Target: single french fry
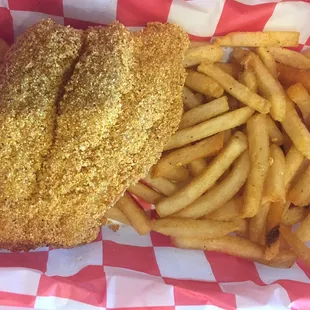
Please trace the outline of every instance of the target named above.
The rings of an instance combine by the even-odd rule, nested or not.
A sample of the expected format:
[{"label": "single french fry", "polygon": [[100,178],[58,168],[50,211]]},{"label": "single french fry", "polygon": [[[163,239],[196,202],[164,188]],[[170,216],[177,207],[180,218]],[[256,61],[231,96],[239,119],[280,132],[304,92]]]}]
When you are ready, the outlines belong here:
[{"label": "single french fry", "polygon": [[189,88],[200,93],[211,96],[217,98],[221,97],[224,93],[224,89],[214,80],[208,76],[205,75],[195,71],[188,71],[188,73],[185,81],[185,85]]},{"label": "single french fry", "polygon": [[198,159],[206,157],[215,155],[222,149],[224,141],[223,133],[220,133],[205,139],[193,145],[189,145],[182,148],[177,149],[173,151],[167,155],[162,157],[152,169],[153,176],[158,177],[164,176],[169,171],[175,167],[179,167],[190,163]]},{"label": "single french fry", "polygon": [[222,205],[222,206],[208,214],[202,217],[202,219],[206,219],[222,221],[230,221],[238,217],[242,204],[242,197],[235,196],[235,197],[230,200]]},{"label": "single french fry", "polygon": [[265,181],[264,190],[262,201],[263,203],[270,202],[285,202],[285,180],[284,182],[285,174],[285,158],[283,152],[279,146],[272,144],[270,147],[270,158],[269,156],[270,164],[267,176]]},{"label": "single french fry", "polygon": [[250,51],[240,48],[234,48],[234,50],[232,54],[232,58],[236,63],[240,64],[245,57],[250,53]]},{"label": "single french fry", "polygon": [[165,178],[152,178],[150,174],[148,174],[144,179],[144,181],[159,192],[166,196],[169,196],[175,193],[178,189],[177,185]]},{"label": "single french fry", "polygon": [[244,107],[234,111],[225,113],[225,114],[216,117],[194,126],[177,131],[171,138],[167,145],[166,144],[164,150],[168,150],[184,146],[185,145],[202,139],[213,135],[228,129],[234,128],[243,124],[247,121],[254,112],[254,110],[248,107]]},{"label": "single french fry", "polygon": [[291,50],[278,47],[268,47],[268,52],[273,56],[276,61],[285,65],[293,67],[300,69],[306,69],[310,68],[310,59],[298,52]]},{"label": "single french fry", "polygon": [[290,86],[299,82],[309,91],[310,91],[310,70],[302,70],[288,66],[278,63],[277,66],[278,74],[279,74],[278,78],[281,83],[282,84],[286,87]]},{"label": "single french fry", "polygon": [[223,56],[223,50],[217,45],[211,44],[199,46],[194,47],[190,47],[187,51],[184,58],[183,63],[184,67],[189,67],[197,65],[204,61],[206,61],[217,62],[221,60]]},{"label": "single french fry", "polygon": [[265,234],[266,222],[270,206],[270,203],[266,203],[261,206],[260,207],[256,215],[250,219],[249,226],[249,237],[250,241],[251,241],[258,244],[264,245]]},{"label": "single french fry", "polygon": [[310,249],[293,233],[286,227],[285,226],[281,226],[280,228],[280,232],[283,237],[287,243],[294,251],[298,257],[299,258],[308,266],[310,266]]},{"label": "single french fry", "polygon": [[192,48],[194,48],[204,46],[210,45],[211,43],[207,41],[190,41],[189,49]]},{"label": "single french fry", "polygon": [[284,180],[286,192],[287,191],[288,191],[293,180],[298,171],[302,164],[305,159],[303,155],[298,151],[294,145],[292,145],[289,151],[286,156],[285,161],[285,182]]},{"label": "single french fry", "polygon": [[250,164],[249,159],[248,152],[244,152],[236,161],[234,165],[232,170],[225,179],[216,185],[210,190],[196,200],[185,208],[172,215],[176,217],[188,218],[192,218],[196,219],[208,214],[214,211],[219,208],[224,204],[234,197],[240,189],[245,183],[250,169]]},{"label": "single french fry", "polygon": [[307,127],[309,125],[310,107],[310,96],[308,92],[304,86],[300,83],[296,83],[287,89],[287,93],[291,100],[298,106],[302,113],[303,119],[309,123],[306,122]]},{"label": "single french fry", "polygon": [[267,114],[270,110],[270,102],[253,92],[248,89],[247,87],[240,83],[228,74],[223,71],[215,65],[211,63],[203,63],[198,66],[198,71],[205,74],[216,81],[219,85],[225,89],[225,91],[229,93],[241,102],[246,105],[260,112],[260,113]]},{"label": "single french fry", "polygon": [[149,233],[151,229],[150,222],[149,218],[148,218],[143,210],[138,207],[134,201],[130,196],[128,193],[125,193],[123,197],[117,201],[116,205],[122,212],[126,217],[135,230],[141,235],[143,235]]},{"label": "single french fry", "polygon": [[298,46],[299,36],[299,32],[289,31],[267,31],[265,32],[232,32],[224,36],[216,38],[215,43],[221,46],[236,46],[257,47],[278,46],[287,47],[291,47]]},{"label": "single french fry", "polygon": [[200,105],[201,104],[200,101],[199,101],[191,90],[185,86],[183,88],[183,102],[186,108],[191,109],[195,107]]},{"label": "single french fry", "polygon": [[155,204],[164,197],[163,195],[147,186],[139,182],[134,185],[130,186],[127,190],[132,194],[140,198],[141,198],[147,202],[153,204]]},{"label": "single french fry", "polygon": [[204,250],[220,252],[243,258],[256,261],[260,259],[264,259],[264,248],[248,240],[239,237],[231,236],[226,236],[215,239],[209,239],[187,238],[173,238],[173,243],[179,248]]},{"label": "single french fry", "polygon": [[267,49],[263,47],[258,47],[256,50],[257,54],[259,55],[261,60],[265,66],[269,71],[276,80],[278,78],[278,74],[277,69],[276,62],[273,56],[269,53]]},{"label": "single french fry", "polygon": [[188,238],[195,238],[204,239],[215,238],[227,235],[228,233],[233,232],[239,229],[240,223],[232,221],[228,222],[208,220],[200,220],[188,219],[171,218],[167,219],[161,219],[152,221],[151,224],[152,230],[168,236]]},{"label": "single french fry", "polygon": [[257,114],[251,117],[247,123],[247,129],[251,167],[246,185],[245,184],[244,203],[242,213],[242,217],[252,217],[256,215],[261,205],[262,195],[263,195],[264,183],[268,172],[269,164],[269,141],[266,118],[263,114]]},{"label": "single french fry", "polygon": [[309,212],[308,212],[306,208],[300,207],[291,207],[285,212],[284,212],[281,223],[282,224],[285,226],[291,226],[296,224],[304,220]]},{"label": "single french fry", "polygon": [[196,159],[190,163],[189,163],[188,167],[190,171],[192,176],[196,177],[197,176],[201,173],[207,168],[207,164],[205,160],[206,159],[200,158],[198,159]]},{"label": "single french fry", "polygon": [[214,100],[208,103],[200,105],[184,113],[182,117],[181,122],[179,126],[179,130],[182,129],[190,127],[222,114],[230,109],[229,108],[227,98],[228,97],[221,97],[219,98]]},{"label": "single french fry", "polygon": [[281,130],[283,137],[283,145],[284,153],[287,154],[292,146],[295,145],[292,142],[292,141],[284,129],[282,125],[281,126]]},{"label": "single french fry", "polygon": [[0,65],[4,60],[4,58],[6,53],[10,47],[6,41],[4,39],[0,38]]},{"label": "single french fry", "polygon": [[225,72],[233,77],[233,78],[238,79],[239,74],[240,70],[240,66],[238,64],[234,63],[228,63],[218,62],[214,64]]},{"label": "single french fry", "polygon": [[240,73],[239,78],[239,82],[241,83],[250,89],[253,93],[257,93],[258,88],[257,77],[256,79],[256,74],[252,68],[244,68],[242,72]]},{"label": "single french fry", "polygon": [[310,193],[309,189],[310,179],[310,165],[301,175],[299,179],[295,185],[294,185],[290,191],[287,196],[288,200],[289,200],[294,204],[301,207],[306,206],[310,204]]},{"label": "single french fry", "polygon": [[176,182],[186,182],[188,179],[190,175],[189,170],[185,167],[180,166],[176,166],[174,167],[170,167],[169,170],[160,171],[162,172],[158,175],[154,174],[153,172],[151,173],[152,177],[156,178],[157,177],[164,177],[168,179],[169,180]]},{"label": "single french fry", "polygon": [[288,97],[287,102],[285,119],[282,123],[283,128],[291,139],[295,146],[306,158],[310,159],[310,134],[307,128],[302,121],[298,115],[295,109],[294,105]]},{"label": "single french fry", "polygon": [[282,145],[284,141],[284,139],[283,135],[281,131],[278,127],[274,120],[268,115],[266,117],[268,134],[270,139],[271,143],[274,143],[278,145]]},{"label": "single french fry", "polygon": [[257,262],[258,262],[265,265],[276,268],[282,268],[287,269],[292,267],[296,261],[297,259],[297,255],[291,250],[288,250],[281,252],[275,257],[271,260],[270,261],[264,260],[257,260]]},{"label": "single french fry", "polygon": [[243,218],[237,218],[233,221],[238,224],[238,227],[235,232],[237,233],[237,235],[243,238],[248,239],[249,231],[248,232],[249,223],[248,225],[248,220]]},{"label": "single french fry", "polygon": [[204,103],[206,100],[205,95],[204,95],[200,93],[196,93],[195,95],[194,93],[195,98],[200,102],[200,104]]},{"label": "single french fry", "polygon": [[284,90],[280,83],[274,78],[270,72],[264,65],[258,56],[251,52],[244,60],[243,62],[246,67],[248,66],[254,68],[256,75],[258,83],[258,87],[264,96],[264,97],[268,99],[271,105],[270,113],[275,120],[279,121],[283,121],[285,117],[286,109],[286,95]]},{"label": "single french fry", "polygon": [[114,206],[107,211],[106,210],[105,216],[106,218],[111,219],[117,221],[126,225],[130,225],[130,223],[129,221],[123,213],[117,206]]},{"label": "single french fry", "polygon": [[247,140],[245,135],[240,132],[236,132],[230,140],[226,147],[219,153],[213,161],[209,164],[205,170],[196,177],[187,185],[172,196],[162,199],[156,206],[157,213],[162,217],[170,215],[177,212],[192,203],[212,186],[213,186],[218,179],[230,166],[234,161],[247,147]]},{"label": "single french fry", "polygon": [[296,231],[296,236],[303,242],[305,242],[310,241],[310,215],[309,213],[305,219],[304,219],[299,227]]}]

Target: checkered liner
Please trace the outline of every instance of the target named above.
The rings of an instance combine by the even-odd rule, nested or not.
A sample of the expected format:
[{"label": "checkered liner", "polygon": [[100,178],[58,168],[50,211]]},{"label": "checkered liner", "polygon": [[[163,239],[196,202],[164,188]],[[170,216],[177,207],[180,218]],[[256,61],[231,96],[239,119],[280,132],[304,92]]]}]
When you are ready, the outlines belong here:
[{"label": "checkered liner", "polygon": [[[258,264],[218,253],[177,249],[172,247],[168,238],[155,233],[145,236],[139,236],[129,227],[122,227],[116,234],[105,227],[94,243],[68,250],[43,248],[27,253],[10,253],[6,251],[0,251],[0,309],[90,309],[180,309],[310,309],[310,271],[300,261],[289,270],[274,269]],[[295,30],[302,32],[298,51],[310,44],[309,33],[310,1],[244,0],[104,0],[0,0],[0,36],[11,42],[27,27],[43,18],[51,17],[59,23],[83,29],[90,25],[107,24],[117,19],[132,29],[140,29],[149,21],[174,22],[179,24],[194,38],[203,40],[232,31]]]}]

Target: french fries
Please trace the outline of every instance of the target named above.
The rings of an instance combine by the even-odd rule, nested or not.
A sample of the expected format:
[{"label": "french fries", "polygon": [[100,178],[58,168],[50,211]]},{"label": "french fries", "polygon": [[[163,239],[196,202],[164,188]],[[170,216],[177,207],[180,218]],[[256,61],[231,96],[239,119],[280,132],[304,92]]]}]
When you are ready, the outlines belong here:
[{"label": "french fries", "polygon": [[205,239],[221,237],[226,235],[239,229],[239,223],[233,221],[229,222],[225,222],[210,220],[181,219],[176,218],[168,219],[161,219],[152,221],[151,224],[152,230],[169,236],[185,238],[194,238]]},{"label": "french fries", "polygon": [[0,65],[3,62],[5,55],[7,51],[10,47],[6,41],[4,39],[0,38]]},{"label": "french fries", "polygon": [[279,128],[278,129],[277,125],[273,119],[268,115],[267,114],[266,118],[268,135],[271,142],[272,143],[274,143],[278,145],[282,145],[284,142],[284,138],[283,134]]},{"label": "french fries", "polygon": [[105,217],[109,219],[114,220],[118,222],[122,223],[126,225],[130,225],[130,223],[126,217],[123,213],[117,206],[114,206],[108,210],[105,214]]},{"label": "french fries", "polygon": [[177,150],[173,151],[167,155],[162,157],[152,169],[153,177],[161,177],[166,175],[168,170],[169,171],[175,167],[183,166],[192,162],[197,159],[215,155],[222,149],[224,142],[224,136],[222,132],[211,137],[205,139],[193,145],[186,146]]},{"label": "french fries", "polygon": [[231,112],[229,112],[224,114],[196,125],[192,127],[186,128],[178,131],[171,137],[170,142],[166,145],[164,149],[168,150],[184,146],[185,145],[202,139],[213,135],[228,129],[234,128],[243,124],[247,121],[254,112],[254,110],[248,107],[244,107]]},{"label": "french fries", "polygon": [[212,186],[213,186],[218,179],[234,161],[247,147],[247,140],[244,134],[240,132],[236,132],[232,137],[227,145],[206,168],[203,172],[193,179],[190,183],[173,195],[162,199],[156,206],[157,213],[162,217],[170,215],[177,212],[192,203]]},{"label": "french fries", "polygon": [[201,104],[201,103],[197,98],[193,92],[185,86],[183,88],[183,103],[186,108],[191,109]]},{"label": "french fries", "polygon": [[189,164],[188,166],[192,176],[196,177],[197,176],[203,171],[206,169],[207,165],[205,159],[201,158],[197,159],[196,159]]},{"label": "french fries", "polygon": [[239,74],[240,70],[240,66],[238,64],[230,63],[216,62],[218,63],[215,63],[217,67],[218,67],[225,72],[233,77],[233,78],[238,79]]},{"label": "french fries", "polygon": [[291,207],[286,211],[284,212],[281,223],[282,224],[285,226],[291,226],[296,224],[304,220],[308,214],[309,213],[306,208],[298,207]]},{"label": "french fries", "polygon": [[189,88],[200,93],[217,98],[221,97],[224,93],[224,89],[217,82],[211,78],[205,75],[198,72],[192,71],[188,71],[187,77],[185,81],[185,85]]},{"label": "french fries", "polygon": [[296,236],[303,242],[306,242],[310,240],[310,216],[308,213],[308,215],[302,222],[300,226],[297,230],[296,232]]},{"label": "french fries", "polygon": [[139,182],[134,185],[130,186],[127,190],[132,194],[136,196],[141,198],[147,202],[151,204],[155,204],[164,197],[163,195],[147,186]]},{"label": "french fries", "polygon": [[237,63],[240,64],[245,57],[250,53],[249,51],[241,48],[234,48],[234,50],[232,54],[232,58],[236,64]]},{"label": "french fries", "polygon": [[249,239],[253,242],[261,245],[265,245],[265,238],[266,222],[269,211],[270,206],[270,202],[265,204],[261,205],[256,215],[250,219],[249,226]]},{"label": "french fries", "polygon": [[198,71],[205,74],[216,81],[218,84],[224,88],[226,92],[227,92],[246,105],[264,114],[268,113],[270,109],[270,102],[253,92],[248,89],[247,87],[240,83],[228,74],[219,68],[215,65],[211,63],[203,63],[198,66]]},{"label": "french fries", "polygon": [[242,217],[252,217],[256,215],[261,204],[263,192],[264,184],[268,172],[269,164],[269,141],[266,118],[263,114],[255,114],[247,123],[247,132],[248,138],[251,167],[245,189],[244,198],[244,203],[242,213]]},{"label": "french fries", "polygon": [[273,56],[263,47],[259,47],[256,49],[256,53],[259,55],[261,60],[265,66],[269,71],[276,80],[278,78],[278,74],[277,69],[276,62]]},{"label": "french fries", "polygon": [[178,129],[182,129],[190,127],[205,121],[216,116],[220,115],[229,110],[228,101],[227,102],[227,97],[221,97],[219,98],[214,100],[208,103],[200,105],[184,113],[182,117],[181,122]]},{"label": "french fries", "polygon": [[166,196],[169,196],[175,193],[178,189],[177,185],[165,178],[152,178],[150,174],[148,174],[144,179],[144,181],[159,192]]},{"label": "french fries", "polygon": [[221,46],[238,46],[245,47],[243,46],[252,47],[263,47],[274,46],[291,47],[298,46],[299,36],[299,32],[285,32],[269,31],[267,32],[233,32],[221,37],[216,38],[215,43]]},{"label": "french fries", "polygon": [[310,68],[310,59],[305,56],[302,54],[295,51],[278,47],[268,47],[268,52],[273,56],[276,61],[285,65],[296,68],[301,69],[306,69]]},{"label": "french fries", "polygon": [[203,45],[194,47],[190,47],[187,51],[183,62],[184,67],[189,67],[197,65],[204,61],[208,61],[215,62],[220,61],[223,56],[223,52],[221,48],[217,45],[211,44],[205,44]]},{"label": "french fries", "polygon": [[130,223],[140,235],[143,235],[149,233],[151,229],[150,221],[143,210],[138,207],[134,201],[130,196],[128,193],[125,193],[123,197],[117,201],[116,206],[116,207],[120,209]]},{"label": "french fries", "polygon": [[192,218],[196,219],[201,217],[209,213],[214,211],[230,200],[240,189],[245,183],[250,169],[250,165],[248,152],[244,152],[236,161],[232,170],[223,181],[214,186],[213,188],[200,197],[190,205],[176,213],[172,216],[179,217]]},{"label": "french fries", "polygon": [[255,93],[257,93],[258,85],[256,75],[253,69],[251,68],[244,68],[242,72],[240,72],[239,77],[239,82],[246,86],[249,90]]}]

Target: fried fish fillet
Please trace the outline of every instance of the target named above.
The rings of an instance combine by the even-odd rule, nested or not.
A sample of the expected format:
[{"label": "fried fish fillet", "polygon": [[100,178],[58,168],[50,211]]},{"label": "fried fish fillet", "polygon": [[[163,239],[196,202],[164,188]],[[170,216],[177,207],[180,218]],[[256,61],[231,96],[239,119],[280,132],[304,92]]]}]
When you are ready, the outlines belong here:
[{"label": "fried fish fillet", "polygon": [[182,89],[185,77],[182,61],[188,45],[187,35],[176,25],[153,23],[140,32],[130,34],[119,22],[104,28],[96,27],[88,29],[84,34],[84,44],[80,58],[66,87],[64,96],[60,103],[55,128],[53,144],[50,149],[37,176],[37,192],[15,210],[10,209],[9,219],[16,218],[8,224],[0,219],[0,225],[5,228],[0,232],[0,246],[15,250],[25,250],[47,244],[56,247],[70,247],[80,244],[90,242],[96,238],[104,214],[119,198],[129,186],[137,182],[159,158],[165,144],[176,130],[182,114]]}]

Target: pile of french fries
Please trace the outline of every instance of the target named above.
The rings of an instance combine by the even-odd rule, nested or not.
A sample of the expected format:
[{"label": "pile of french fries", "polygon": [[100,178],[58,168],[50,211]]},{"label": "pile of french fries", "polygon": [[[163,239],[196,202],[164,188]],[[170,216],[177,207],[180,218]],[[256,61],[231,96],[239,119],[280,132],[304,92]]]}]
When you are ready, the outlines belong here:
[{"label": "pile of french fries", "polygon": [[[279,268],[290,268],[298,257],[310,266],[310,251],[305,244],[310,238],[310,217],[308,209],[310,202],[310,52],[300,53],[284,48],[298,46],[299,32],[244,32],[218,37],[213,44],[193,41],[183,61],[188,73],[183,93],[184,113],[178,130],[167,145],[161,158],[142,182],[130,187],[126,193],[108,213],[107,217],[133,226],[139,234],[146,234],[152,230],[171,237],[174,245],[183,248],[223,252]],[[135,196],[155,205],[157,217],[151,220],[143,210],[136,205]],[[229,64],[221,62],[223,56],[222,46],[234,47]],[[292,226],[298,223],[299,227],[293,231]]]}]

